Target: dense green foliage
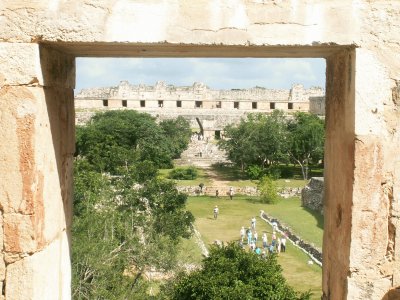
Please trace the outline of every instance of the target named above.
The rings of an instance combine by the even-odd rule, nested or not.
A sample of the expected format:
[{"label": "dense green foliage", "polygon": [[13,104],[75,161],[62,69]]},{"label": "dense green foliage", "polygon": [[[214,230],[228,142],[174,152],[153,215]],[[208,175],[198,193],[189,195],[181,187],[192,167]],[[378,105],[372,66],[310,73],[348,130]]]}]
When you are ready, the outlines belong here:
[{"label": "dense green foliage", "polygon": [[228,125],[224,130],[226,138],[219,141],[219,146],[223,149],[227,151],[229,159],[240,166],[242,170],[251,165],[257,165],[263,168],[276,164],[283,159],[287,150],[287,144],[284,138],[286,135],[286,119],[281,111],[275,110],[272,114],[268,115],[258,114],[252,114],[248,115],[247,119],[242,119],[238,125]]},{"label": "dense green foliage", "polygon": [[134,177],[127,174],[113,178],[85,169],[85,165],[78,161],[75,167],[75,198],[77,202],[74,208],[75,215],[72,229],[73,243],[72,255],[74,299],[123,299],[146,294],[146,282],[141,277],[144,271],[153,268],[160,270],[171,270],[176,264],[176,248],[180,237],[188,238],[191,234],[193,218],[192,214],[185,210],[186,195],[178,192],[172,182],[155,179],[148,180],[142,185],[135,185]]},{"label": "dense green foliage", "polygon": [[197,299],[201,300],[226,299],[235,300],[250,299],[279,299],[283,300],[306,299],[310,298],[309,293],[299,294],[294,291],[286,282],[282,274],[282,270],[273,254],[264,259],[254,253],[250,253],[243,250],[238,246],[232,243],[222,247],[212,246],[210,250],[210,256],[204,259],[202,269],[188,274],[182,274],[171,284],[166,287],[166,293],[171,299],[182,300]]},{"label": "dense green foliage", "polygon": [[160,122],[160,127],[162,128],[165,135],[168,138],[170,150],[172,154],[172,159],[179,158],[182,151],[186,149],[189,143],[190,137],[192,133],[189,122],[185,119],[180,116],[176,119],[171,119]]},{"label": "dense green foliage", "polygon": [[[193,215],[185,209],[186,195],[178,192],[173,182],[157,179],[158,166],[170,161],[173,154],[165,150],[173,142],[169,139],[172,135],[174,121],[169,126],[169,137],[167,138],[163,128],[157,125],[151,117],[131,111],[119,111],[96,115],[91,124],[78,130],[77,147],[79,154],[75,160],[74,169],[74,216],[72,230],[72,269],[73,275],[72,290],[74,299],[151,299],[147,292],[148,282],[143,279],[143,274],[150,269],[165,271],[173,269],[177,264],[177,246],[180,239],[190,237],[192,232]],[[151,158],[148,153],[153,144],[156,149],[151,152],[155,155],[159,150],[163,158]],[[175,155],[180,154],[179,149],[175,147]],[[157,136],[162,142],[152,139]],[[118,176],[101,172],[107,171]]]},{"label": "dense green foliage", "polygon": [[257,186],[259,191],[260,191],[260,201],[264,203],[273,204],[277,203],[279,201],[280,197],[277,193],[278,192],[276,183],[272,180],[269,176],[265,175],[260,180]]},{"label": "dense green foliage", "polygon": [[286,118],[282,111],[275,110],[272,114],[268,115],[256,114],[250,114],[237,125],[229,125],[225,127],[225,139],[219,140],[219,147],[227,152],[229,159],[247,173],[250,178],[257,179],[266,174],[276,178],[281,176],[280,166],[291,161],[301,166],[304,179],[306,179],[308,175],[306,171],[309,163],[316,163],[323,158],[324,132],[324,122],[315,115],[307,113],[296,113],[292,119]]},{"label": "dense green foliage", "polygon": [[197,178],[198,174],[197,169],[194,167],[189,167],[185,168],[176,168],[169,172],[168,178],[172,179],[181,180],[192,180]]},{"label": "dense green foliage", "polygon": [[172,159],[178,157],[183,150],[187,147],[190,135],[190,128],[189,124],[185,119],[181,118],[174,120],[163,121],[159,124],[156,123],[154,118],[147,114],[141,113],[131,110],[126,110],[122,111],[109,111],[102,113],[96,114],[87,126],[77,126],[76,145],[76,154],[85,157],[97,172],[108,172],[112,174],[120,174],[122,169],[137,162],[148,161],[152,162],[157,168],[168,167],[172,167]]},{"label": "dense green foliage", "polygon": [[325,138],[324,125],[323,121],[315,115],[306,113],[295,113],[295,118],[288,123],[288,129],[290,133],[289,138],[289,152],[290,158],[301,166],[304,179],[308,178],[308,169],[309,163],[316,163],[323,158],[324,152],[324,142]]}]

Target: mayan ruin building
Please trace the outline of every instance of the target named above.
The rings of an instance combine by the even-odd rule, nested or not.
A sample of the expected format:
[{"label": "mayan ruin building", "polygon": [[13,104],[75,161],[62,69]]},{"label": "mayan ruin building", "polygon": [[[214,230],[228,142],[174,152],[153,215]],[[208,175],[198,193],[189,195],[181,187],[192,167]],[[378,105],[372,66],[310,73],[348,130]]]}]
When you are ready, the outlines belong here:
[{"label": "mayan ruin building", "polygon": [[71,299],[71,227],[73,199],[73,157],[75,150],[75,118],[74,93],[76,74],[76,57],[187,57],[322,58],[326,60],[325,117],[324,224],[322,282],[322,300],[400,300],[400,11],[400,1],[394,0],[309,0],[305,1],[263,0],[208,0],[188,1],[134,0],[37,1],[19,0],[2,0],[0,4],[0,138],[0,248],[0,300],[18,300]]},{"label": "mayan ruin building", "polygon": [[288,114],[298,111],[314,113],[323,116],[325,112],[325,90],[319,86],[306,89],[300,84],[294,84],[291,89],[269,89],[262,87],[256,87],[248,89],[238,89],[222,90],[212,89],[200,82],[196,82],[191,86],[175,86],[159,80],[154,86],[141,84],[133,85],[126,81],[121,81],[118,86],[97,88],[90,88],[79,91],[75,97],[76,119],[78,124],[82,124],[88,121],[94,112],[110,109],[133,109],[141,112],[145,112],[161,120],[181,116],[185,117],[191,124],[192,128],[199,128],[205,138],[219,137],[226,125],[239,122],[242,117],[249,113],[269,113],[276,109],[282,110]]}]

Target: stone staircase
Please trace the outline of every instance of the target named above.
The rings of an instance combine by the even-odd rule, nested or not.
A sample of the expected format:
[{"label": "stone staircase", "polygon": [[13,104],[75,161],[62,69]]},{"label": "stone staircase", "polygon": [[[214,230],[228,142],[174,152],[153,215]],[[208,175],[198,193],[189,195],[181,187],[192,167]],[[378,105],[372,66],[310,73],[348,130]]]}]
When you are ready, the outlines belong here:
[{"label": "stone staircase", "polygon": [[225,152],[219,149],[217,145],[213,142],[209,142],[204,140],[192,140],[189,145],[187,149],[181,154],[181,158],[174,161],[176,166],[188,165],[192,165],[198,167],[207,168],[214,164],[219,163],[224,163],[229,162],[226,157]]}]

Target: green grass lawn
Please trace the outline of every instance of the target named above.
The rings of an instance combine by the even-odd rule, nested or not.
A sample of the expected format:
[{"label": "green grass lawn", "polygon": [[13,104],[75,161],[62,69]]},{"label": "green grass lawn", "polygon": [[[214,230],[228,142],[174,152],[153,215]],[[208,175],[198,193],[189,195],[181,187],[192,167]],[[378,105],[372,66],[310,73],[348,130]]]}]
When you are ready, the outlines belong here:
[{"label": "green grass lawn", "polygon": [[[230,165],[219,165],[217,164],[212,166],[213,171],[215,172],[220,176],[221,180],[233,181],[238,180],[244,180],[248,179],[247,174],[241,172],[240,168]],[[298,180],[302,181],[303,176],[302,175],[301,166],[297,165],[290,164],[286,165],[283,164],[279,166],[280,172],[282,178],[286,178],[292,180]],[[309,177],[323,177],[323,167],[316,165],[309,165]]]},{"label": "green grass lawn", "polygon": [[303,188],[308,182],[308,180],[296,179],[279,179],[275,181],[277,185],[278,188],[289,188],[287,187],[294,188],[300,187]]},{"label": "green grass lawn", "polygon": [[215,164],[211,166],[211,169],[219,176],[220,180],[227,181],[232,181],[232,185],[236,180],[247,180],[246,175],[241,172],[240,169],[232,166],[221,165],[219,164]]},{"label": "green grass lawn", "polygon": [[[219,198],[202,196],[200,197],[189,197],[187,208],[193,213],[196,218],[195,225],[200,232],[205,243],[209,244],[217,240],[226,242],[240,239],[239,231],[241,226],[250,227],[250,220],[255,215],[257,219],[257,229],[260,239],[263,232],[266,232],[270,241],[272,230],[268,224],[259,218],[259,213],[261,209],[272,215],[276,212],[281,211],[284,216],[286,211],[288,218],[293,218],[293,223],[305,224],[305,227],[318,227],[314,216],[305,211],[303,211],[299,204],[299,200],[293,199],[286,199],[275,205],[268,205],[260,203],[248,197],[235,197],[232,201],[225,198]],[[316,265],[307,265],[309,258],[305,254],[287,242],[287,253],[281,253],[278,259],[283,269],[284,276],[293,287],[300,291],[312,290],[313,294],[313,299],[319,299],[321,292],[322,271],[320,267]],[[310,238],[317,240],[322,237],[322,229],[319,229],[310,234]],[[213,206],[219,205],[220,213],[217,220],[213,220]]]},{"label": "green grass lawn", "polygon": [[318,248],[322,249],[323,231],[323,216],[316,212],[301,206],[301,200],[297,197],[291,197],[293,198],[284,199],[275,205],[269,205],[265,204],[263,209],[267,214],[280,220],[282,223],[291,228],[292,232],[302,237],[302,239],[314,244]]}]

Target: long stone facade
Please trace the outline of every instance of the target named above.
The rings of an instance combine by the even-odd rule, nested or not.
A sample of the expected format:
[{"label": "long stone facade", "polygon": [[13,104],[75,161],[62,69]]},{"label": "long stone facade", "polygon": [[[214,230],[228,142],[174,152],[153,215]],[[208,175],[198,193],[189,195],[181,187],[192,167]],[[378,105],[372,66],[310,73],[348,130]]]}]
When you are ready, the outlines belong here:
[{"label": "long stone facade", "polygon": [[187,1],[110,0],[60,1],[52,0],[30,1],[3,0],[0,4],[0,174],[0,299],[70,299],[70,225],[72,213],[72,167],[74,148],[74,115],[75,57],[320,57],[326,59],[326,109],[325,184],[322,298],[334,300],[399,299],[400,271],[400,2],[393,0],[288,1],[278,0],[209,0]]},{"label": "long stone facade", "polygon": [[221,135],[225,126],[232,123],[238,123],[242,117],[249,113],[269,113],[276,109],[289,113],[300,111],[311,112],[320,115],[325,115],[325,93],[323,88],[317,87],[306,89],[300,84],[293,85],[291,89],[269,89],[262,87],[256,87],[249,89],[242,89],[220,90],[211,89],[203,83],[196,82],[191,86],[180,86],[168,85],[163,81],[159,81],[153,86],[141,84],[133,85],[126,81],[121,81],[119,86],[83,89],[75,97],[76,117],[78,125],[87,122],[95,111],[111,109],[133,109],[151,114],[161,120],[182,116],[191,122],[192,128],[199,128],[205,138],[213,138]]},{"label": "long stone facade", "polygon": [[[323,99],[325,93],[321,87],[317,87],[306,89],[300,84],[296,84],[290,89],[269,89],[262,87],[256,87],[249,89],[242,89],[220,90],[211,89],[203,83],[196,82],[191,86],[180,86],[168,85],[163,81],[159,81],[153,86],[146,85],[142,84],[138,85],[133,85],[126,81],[121,81],[118,86],[102,88],[91,88],[81,90],[75,97],[75,108],[80,109],[119,108],[150,109],[162,108],[177,111],[187,109],[205,109],[249,111],[255,111],[260,112],[265,111],[270,112],[275,109],[283,110],[288,112],[295,111],[309,111],[311,107],[316,110],[315,113],[324,114],[320,106],[321,97]],[[311,101],[317,102],[314,105],[310,106]]]}]

